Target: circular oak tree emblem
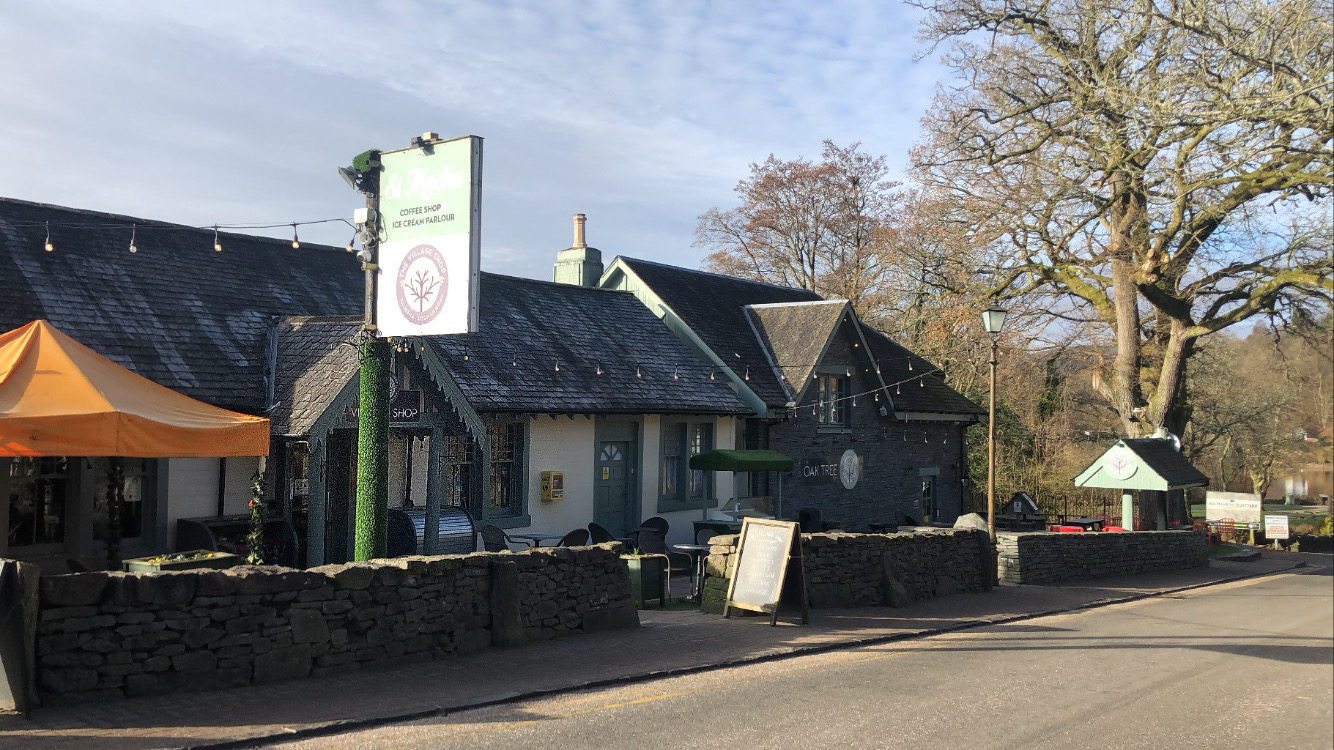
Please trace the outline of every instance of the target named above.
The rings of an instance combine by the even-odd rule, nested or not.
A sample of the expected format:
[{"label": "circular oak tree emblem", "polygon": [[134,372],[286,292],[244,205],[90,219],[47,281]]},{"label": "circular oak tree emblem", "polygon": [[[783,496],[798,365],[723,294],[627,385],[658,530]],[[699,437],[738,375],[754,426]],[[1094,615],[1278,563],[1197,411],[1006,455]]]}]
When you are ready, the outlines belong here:
[{"label": "circular oak tree emblem", "polygon": [[855,487],[860,477],[860,460],[856,453],[851,449],[847,449],[842,455],[839,464],[839,477],[842,484],[846,489],[851,489]]},{"label": "circular oak tree emblem", "polygon": [[396,283],[396,294],[399,310],[408,321],[417,325],[424,325],[433,321],[443,308],[448,288],[448,269],[444,258],[436,248],[427,244],[421,244],[409,251],[399,265]]}]

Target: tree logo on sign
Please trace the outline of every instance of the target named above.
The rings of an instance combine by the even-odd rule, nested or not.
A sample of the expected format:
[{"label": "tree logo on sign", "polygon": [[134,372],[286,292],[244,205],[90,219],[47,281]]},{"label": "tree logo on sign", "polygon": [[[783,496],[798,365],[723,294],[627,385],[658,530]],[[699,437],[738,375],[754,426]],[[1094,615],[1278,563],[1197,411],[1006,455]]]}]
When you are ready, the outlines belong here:
[{"label": "tree logo on sign", "polygon": [[842,484],[846,489],[851,489],[855,487],[860,477],[861,463],[860,459],[852,449],[847,449],[842,455],[839,464],[839,477]]},{"label": "tree logo on sign", "polygon": [[396,294],[399,310],[408,321],[417,325],[425,325],[434,320],[443,308],[448,288],[448,269],[444,258],[436,248],[426,243],[415,247],[407,253],[398,268],[396,288]]}]

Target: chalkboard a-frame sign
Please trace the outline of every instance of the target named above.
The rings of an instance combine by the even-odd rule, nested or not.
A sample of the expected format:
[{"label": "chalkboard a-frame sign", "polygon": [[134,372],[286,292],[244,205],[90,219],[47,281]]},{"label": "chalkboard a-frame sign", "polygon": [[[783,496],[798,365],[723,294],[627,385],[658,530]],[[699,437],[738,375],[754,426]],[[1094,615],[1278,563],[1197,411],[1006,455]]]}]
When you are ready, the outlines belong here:
[{"label": "chalkboard a-frame sign", "polygon": [[786,587],[799,600],[803,625],[809,621],[808,604],[805,590],[804,569],[797,523],[763,519],[745,518],[738,538],[735,567],[729,585],[723,616],[729,617],[731,607],[771,614],[771,626],[777,623],[780,600]]}]

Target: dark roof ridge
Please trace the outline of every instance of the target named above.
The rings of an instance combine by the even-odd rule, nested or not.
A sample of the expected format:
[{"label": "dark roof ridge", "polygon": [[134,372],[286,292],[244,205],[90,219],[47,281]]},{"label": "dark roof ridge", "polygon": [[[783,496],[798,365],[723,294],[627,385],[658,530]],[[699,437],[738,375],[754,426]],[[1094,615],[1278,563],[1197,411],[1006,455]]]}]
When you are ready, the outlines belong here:
[{"label": "dark roof ridge", "polygon": [[[158,219],[150,219],[123,214],[71,207],[0,196],[0,202],[37,209],[65,212],[82,216],[142,226],[194,231],[206,235],[214,231],[213,226],[199,226],[184,224]],[[283,245],[290,244],[291,240],[261,235],[248,234],[245,228],[227,228],[219,226],[216,233],[221,237],[232,237],[250,241],[271,242]],[[339,252],[345,252],[347,248],[302,240],[301,250],[323,250]],[[280,222],[275,228],[289,225]],[[41,225],[35,224],[39,229]]]},{"label": "dark roof ridge", "polygon": [[637,263],[642,263],[684,272],[711,276],[730,281],[769,287],[789,291],[805,292],[819,296],[817,292],[797,287],[793,287],[762,281],[702,270],[692,269],[665,263],[619,255],[611,261],[621,259]]},{"label": "dark roof ridge", "polygon": [[360,322],[364,319],[362,315],[284,315],[279,318],[280,322],[296,324],[315,323],[351,323]]},{"label": "dark roof ridge", "polygon": [[833,299],[826,299],[768,303],[759,303],[742,305],[750,309],[761,308],[786,307],[812,305],[838,304],[843,305],[848,304],[849,300],[838,298]]},{"label": "dark roof ridge", "polygon": [[482,274],[496,278],[504,279],[522,282],[570,289],[601,292],[608,292],[620,294],[630,294],[623,290],[598,287],[590,287],[566,283],[498,273],[487,271],[481,271]]}]

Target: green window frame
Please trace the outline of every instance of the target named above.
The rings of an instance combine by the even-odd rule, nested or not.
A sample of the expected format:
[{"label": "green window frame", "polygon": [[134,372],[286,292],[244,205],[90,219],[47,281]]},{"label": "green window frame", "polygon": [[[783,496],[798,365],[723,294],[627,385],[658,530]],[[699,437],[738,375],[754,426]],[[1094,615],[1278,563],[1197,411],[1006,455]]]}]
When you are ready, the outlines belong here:
[{"label": "green window frame", "polygon": [[817,400],[815,406],[817,426],[823,430],[844,430],[850,428],[850,380],[844,373],[818,373],[817,378]]},{"label": "green window frame", "polygon": [[704,499],[714,497],[714,481],[713,472],[690,469],[688,465],[690,457],[713,449],[715,425],[713,419],[697,419],[663,418],[661,435],[659,493],[657,507],[658,513],[698,508]]}]

